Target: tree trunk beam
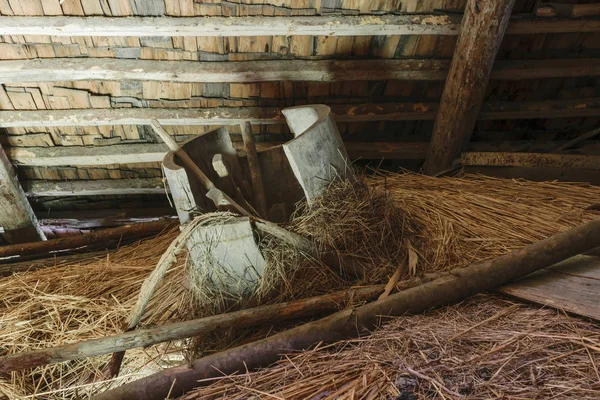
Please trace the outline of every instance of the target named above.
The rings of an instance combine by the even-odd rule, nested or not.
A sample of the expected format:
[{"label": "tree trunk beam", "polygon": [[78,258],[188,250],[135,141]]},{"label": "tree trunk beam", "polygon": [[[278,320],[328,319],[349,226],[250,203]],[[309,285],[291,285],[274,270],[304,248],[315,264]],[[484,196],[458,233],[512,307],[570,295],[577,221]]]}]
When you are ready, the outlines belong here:
[{"label": "tree trunk beam", "polygon": [[[142,223],[101,230],[81,235],[44,241],[40,241],[28,243],[0,246],[0,259],[8,257],[20,256],[24,257],[37,256],[42,256],[52,251],[75,249],[86,246],[96,246],[125,237],[139,237],[157,233],[173,225],[173,221],[151,221],[153,222]],[[18,258],[13,260],[18,261]]]},{"label": "tree trunk beam", "polygon": [[469,140],[478,117],[489,80],[493,79],[492,67],[506,30],[515,0],[468,0],[457,43],[433,129],[431,144],[423,169],[424,173],[432,175],[452,168],[454,163]]},{"label": "tree trunk beam", "polygon": [[[378,60],[282,60],[258,61],[233,61],[225,63],[186,61],[135,60],[103,58],[54,58],[46,59],[0,61],[0,83],[54,82],[92,80],[110,80],[114,81],[131,80],[220,83],[239,83],[289,81],[345,82],[371,80],[375,77],[379,80],[416,80],[439,81],[446,80],[451,63],[447,60],[420,59]],[[498,71],[485,70],[485,76],[491,79],[511,80],[518,79],[533,79],[551,77],[574,77],[600,74],[600,64],[597,59],[572,59],[566,60],[535,60],[515,61],[507,60],[498,62]],[[493,53],[486,51],[478,57],[472,56],[472,70],[476,58],[486,57],[486,68],[491,68],[491,63],[496,53],[495,49]],[[452,70],[452,81],[465,72]],[[472,50],[465,50],[462,45],[456,51],[468,51],[470,55]],[[457,82],[454,86],[460,87]]]},{"label": "tree trunk beam", "polygon": [[[439,35],[458,35],[461,19],[459,14],[437,14],[366,16],[262,17],[156,17],[87,17],[83,18],[71,16],[44,17],[6,16],[0,18],[0,35],[44,35],[73,37],[87,36],[172,37],[226,37],[288,35],[300,36],[305,35],[316,36]],[[600,31],[600,22],[594,19],[584,20],[561,19],[549,22],[542,19],[524,20],[515,19],[508,25],[507,34],[536,34],[547,33],[592,32]]]},{"label": "tree trunk beam", "polygon": [[[7,110],[0,113],[0,128],[19,127],[26,128],[43,127],[136,125],[149,125],[152,118],[156,118],[162,126],[187,126],[238,125],[246,121],[259,125],[268,124],[284,124],[284,119],[278,107],[247,107],[241,108],[208,108],[204,109],[186,108],[167,109],[163,108],[95,109],[48,110],[30,111],[25,110],[11,111]],[[484,103],[478,120],[576,117],[597,116],[600,112],[600,98],[584,98],[572,100],[521,101],[505,102],[490,102]],[[438,109],[438,103],[430,102],[418,102],[414,103],[380,103],[370,104],[330,105],[337,122],[380,121],[423,120],[434,120]]]},{"label": "tree trunk beam", "polygon": [[128,399],[162,400],[169,395],[176,397],[200,385],[199,381],[267,366],[279,359],[281,354],[307,349],[318,343],[328,343],[356,336],[363,332],[374,329],[381,322],[381,316],[397,316],[409,313],[419,313],[431,308],[455,302],[482,291],[493,289],[520,277],[591,249],[600,245],[600,220],[595,220],[551,237],[495,259],[454,270],[450,273],[428,283],[414,287],[357,308],[344,310],[325,318],[274,335],[266,339],[234,348],[196,360],[188,364],[168,369],[95,396],[93,400],[123,400]]},{"label": "tree trunk beam", "polygon": [[19,182],[10,160],[8,158],[2,146],[0,144],[0,226],[2,229],[0,235],[6,242],[11,244],[38,241],[47,239],[41,230],[36,217]]}]

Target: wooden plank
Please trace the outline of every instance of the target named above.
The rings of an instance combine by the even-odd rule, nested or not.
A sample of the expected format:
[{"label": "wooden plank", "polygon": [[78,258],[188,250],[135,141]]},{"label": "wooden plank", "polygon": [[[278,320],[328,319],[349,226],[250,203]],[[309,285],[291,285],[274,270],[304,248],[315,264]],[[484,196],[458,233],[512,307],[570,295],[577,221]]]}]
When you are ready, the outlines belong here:
[{"label": "wooden plank", "polygon": [[499,289],[500,292],[530,301],[559,308],[580,315],[600,320],[600,262],[600,258],[589,256],[579,255],[554,265],[543,271],[531,275],[522,279],[517,282]]},{"label": "wooden plank", "polygon": [[[122,144],[110,146],[83,146],[27,147],[10,147],[6,149],[10,158],[15,164],[25,166],[99,165],[161,162],[168,149],[163,143],[151,144],[135,144]],[[344,142],[350,158],[383,159],[423,160],[427,151],[428,143],[422,142]],[[520,142],[474,142],[469,145],[469,150],[489,153],[464,153],[469,154],[523,154],[521,153],[492,153],[496,151],[546,151],[556,145],[556,142],[518,141]],[[257,148],[261,151],[283,142],[256,142]],[[589,153],[597,154],[598,148],[592,144]],[[234,146],[240,151],[243,146],[241,142],[233,142]],[[586,152],[586,148],[582,148],[578,152]]]},{"label": "wooden plank", "polygon": [[0,211],[0,226],[4,230],[0,235],[5,241],[11,244],[43,240],[46,239],[39,226],[36,218],[23,190],[20,185],[12,166],[2,146],[0,144]]},{"label": "wooden plank", "polygon": [[[22,128],[45,127],[139,125],[149,125],[152,118],[157,118],[162,126],[236,125],[248,121],[254,124],[280,124],[284,122],[278,107],[240,107],[221,108],[139,108],[117,109],[84,109],[21,111],[1,111],[0,116],[0,128]],[[494,102],[484,103],[478,120],[555,118],[595,116],[600,115],[600,97],[586,99],[534,101],[530,102]],[[437,103],[415,102],[417,103],[389,103],[338,105],[330,105],[337,122],[419,120],[434,120],[438,107]]]},{"label": "wooden plank", "polygon": [[119,179],[97,180],[81,180],[61,181],[39,180],[23,181],[23,188],[27,196],[31,197],[46,196],[84,196],[107,195],[148,194],[165,194],[168,190],[163,182],[161,178],[140,178],[136,179]]},{"label": "wooden plank", "polygon": [[176,217],[174,208],[137,208],[135,209],[115,209],[87,210],[51,211],[36,214],[42,226],[51,227],[57,227],[81,229],[88,229],[112,227],[127,225],[135,223],[155,221],[161,219],[168,219]]},{"label": "wooden plank", "polygon": [[[159,18],[143,17],[114,18],[104,17],[0,17],[0,35],[45,35],[74,37],[79,36],[133,36],[140,37],[163,36],[214,37],[269,36],[273,35],[292,36],[371,36],[412,35],[458,35],[461,19],[460,14],[433,14],[365,16],[251,17],[223,17],[183,18],[163,17]],[[507,34],[527,34],[585,32],[600,32],[600,21],[596,19],[541,19],[515,19],[508,25]]]},{"label": "wooden plank", "polygon": [[[241,61],[222,63],[186,61],[168,61],[92,58],[58,58],[52,59],[20,60],[8,60],[0,61],[0,83],[52,82],[61,81],[104,80],[115,81],[134,80],[180,82],[237,83],[295,81],[336,82],[377,80],[417,80],[438,81],[446,79],[450,62],[446,60],[422,59],[368,60],[291,60]],[[501,80],[532,79],[554,77],[600,76],[600,62],[596,59],[578,59],[560,60],[516,61],[509,60],[498,63],[498,70],[494,70],[488,77]]]},{"label": "wooden plank", "polygon": [[483,102],[495,58],[503,38],[515,0],[468,0],[457,43],[433,129],[431,144],[423,169],[424,173],[432,175],[451,168],[454,162],[470,138]]},{"label": "wooden plank", "polygon": [[585,155],[565,154],[531,153],[490,152],[464,152],[461,156],[461,163],[465,166],[490,166],[513,167],[538,167],[561,168],[579,168],[600,170],[600,156]]},{"label": "wooden plank", "polygon": [[479,174],[508,179],[523,179],[540,182],[547,181],[574,182],[583,182],[600,186],[600,172],[596,170],[575,168],[557,168],[535,167],[497,167],[475,166],[464,166],[462,170],[466,173],[475,174]]}]

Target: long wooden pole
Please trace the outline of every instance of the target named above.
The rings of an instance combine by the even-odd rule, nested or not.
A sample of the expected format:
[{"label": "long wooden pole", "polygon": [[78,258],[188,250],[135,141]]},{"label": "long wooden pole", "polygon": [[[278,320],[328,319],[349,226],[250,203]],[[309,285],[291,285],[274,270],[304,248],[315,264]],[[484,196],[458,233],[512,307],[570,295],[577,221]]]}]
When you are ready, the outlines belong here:
[{"label": "long wooden pole", "polygon": [[383,285],[376,285],[367,287],[350,289],[320,296],[289,302],[259,307],[177,323],[169,324],[71,344],[0,357],[0,373],[29,368],[71,360],[122,351],[133,348],[149,346],[157,343],[203,335],[212,332],[229,328],[237,328],[261,325],[267,323],[324,314],[339,310],[341,305],[351,302],[360,302],[374,299],[383,289]]},{"label": "long wooden pole", "polygon": [[473,130],[481,107],[496,55],[507,27],[513,5],[516,0],[468,0],[462,22],[459,36],[434,125],[431,142],[423,169],[424,173],[431,175],[450,169],[469,140]]},{"label": "long wooden pole", "polygon": [[233,374],[266,366],[278,360],[282,354],[292,351],[305,349],[321,342],[328,343],[355,336],[374,328],[380,323],[382,316],[396,316],[408,313],[419,313],[431,308],[454,302],[482,291],[489,290],[583,252],[600,245],[600,220],[594,220],[498,258],[455,270],[431,282],[405,290],[381,300],[353,309],[343,310],[333,315],[274,335],[268,338],[211,355],[181,366],[168,369],[95,396],[93,400],[128,400],[133,399],[162,400],[170,393],[174,398],[200,385],[199,381],[226,374]]},{"label": "long wooden pole", "polygon": [[254,197],[256,207],[258,212],[261,217],[266,218],[267,216],[267,205],[261,170],[257,154],[257,151],[252,130],[252,125],[247,121],[240,125],[243,142],[250,173]]},{"label": "long wooden pole", "polygon": [[0,246],[0,258],[16,256],[28,256],[46,254],[52,251],[75,249],[85,246],[99,246],[111,241],[117,240],[123,237],[138,237],[160,232],[174,223],[172,221],[162,220],[123,226],[115,228],[100,230],[81,235],[35,242],[10,245],[6,246]]}]

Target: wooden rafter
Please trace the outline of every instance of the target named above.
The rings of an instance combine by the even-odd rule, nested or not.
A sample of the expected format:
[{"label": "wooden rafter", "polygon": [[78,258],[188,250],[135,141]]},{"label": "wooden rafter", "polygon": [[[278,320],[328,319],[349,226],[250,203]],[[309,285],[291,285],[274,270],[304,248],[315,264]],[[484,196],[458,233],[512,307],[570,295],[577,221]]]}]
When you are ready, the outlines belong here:
[{"label": "wooden rafter", "polygon": [[433,130],[431,143],[423,169],[424,173],[432,175],[452,168],[453,164],[470,138],[480,111],[487,86],[492,74],[492,67],[507,27],[515,0],[468,0],[452,62],[445,85]]},{"label": "wooden rafter", "polygon": [[[45,147],[15,147],[7,148],[7,153],[15,164],[23,166],[55,166],[76,165],[80,166],[91,165],[130,164],[138,163],[161,162],[168,149],[165,144],[123,144],[108,146],[67,146]],[[345,142],[349,156],[354,159],[386,159],[423,160],[427,152],[428,143],[422,142]],[[544,141],[517,141],[515,142],[474,142],[469,145],[468,151],[485,152],[501,151],[506,152],[528,151],[533,152],[546,152],[558,145],[566,142]],[[577,150],[582,154],[595,154],[598,148],[591,144]],[[262,150],[282,142],[257,142],[257,149]],[[64,187],[66,195],[71,190],[66,183],[55,183],[56,187]],[[28,192],[35,195],[36,187],[25,183]],[[40,193],[44,190],[52,190],[53,185],[49,184],[43,187],[38,186]],[[233,142],[239,150],[243,147],[241,142]],[[156,181],[152,180],[151,186],[156,187]],[[86,184],[87,188],[91,190],[90,184]]]},{"label": "wooden rafter", "polygon": [[12,244],[36,241],[46,239],[39,226],[36,218],[24,192],[17,179],[12,166],[2,146],[0,144],[0,225],[3,229],[2,238],[7,242]]},{"label": "wooden rafter", "polygon": [[[53,59],[19,60],[0,61],[0,83],[50,82],[92,80],[132,80],[219,83],[242,83],[280,81],[303,81],[334,82],[376,80],[430,80],[438,81],[446,79],[451,64],[449,60],[420,59],[376,60],[289,60],[213,62],[139,60],[98,58],[57,58]],[[506,60],[497,63],[493,72],[486,74],[491,79],[509,80],[520,79],[534,79],[554,77],[600,76],[600,62],[596,59],[576,59],[562,60],[532,60],[520,61]]]},{"label": "wooden rafter", "polygon": [[[230,108],[141,108],[48,110],[28,111],[23,110],[11,111],[1,111],[0,116],[0,128],[16,128],[83,126],[140,125],[148,125],[153,117],[158,119],[162,126],[237,125],[247,120],[253,124],[272,124],[285,123],[278,107],[232,107]],[[585,99],[565,100],[495,102],[485,102],[477,119],[481,120],[578,117],[597,116],[600,112],[600,98],[583,98]],[[416,102],[414,103],[389,103],[330,105],[337,122],[380,121],[421,120],[434,120],[439,104],[431,102]]]},{"label": "wooden rafter", "polygon": [[[364,36],[389,35],[457,35],[460,27],[461,16],[454,14],[437,14],[366,16],[256,17],[156,17],[75,17],[71,16],[43,17],[0,16],[0,35],[45,35],[74,37],[79,36],[135,36],[140,37],[163,36],[220,37],[233,36],[289,35]],[[584,32],[596,32],[600,30],[600,21],[593,19],[564,19],[548,21],[543,19],[523,20],[515,19],[509,25],[507,34],[526,34]]]}]

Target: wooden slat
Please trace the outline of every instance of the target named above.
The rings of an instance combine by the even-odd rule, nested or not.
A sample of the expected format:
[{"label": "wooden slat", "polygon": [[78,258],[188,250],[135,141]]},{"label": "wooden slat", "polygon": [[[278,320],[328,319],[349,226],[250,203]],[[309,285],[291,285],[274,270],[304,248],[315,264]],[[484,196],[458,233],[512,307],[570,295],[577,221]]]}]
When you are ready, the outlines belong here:
[{"label": "wooden slat", "polygon": [[589,256],[579,255],[554,265],[546,270],[536,273],[524,278],[513,284],[503,287],[498,291],[530,301],[559,308],[580,315],[600,320],[600,278],[600,258]]},{"label": "wooden slat", "polygon": [[11,244],[28,242],[42,240],[46,239],[39,226],[37,220],[21,186],[18,181],[11,164],[2,146],[0,146],[0,226],[4,232],[0,234],[5,241]]},{"label": "wooden slat", "polygon": [[460,22],[460,15],[440,15],[426,14],[421,15],[354,16],[282,17],[204,17],[180,18],[162,17],[158,18],[132,17],[125,18],[93,17],[80,18],[76,17],[0,17],[0,35],[33,35],[72,36],[134,36],[141,37],[164,36],[219,37],[269,36],[274,35],[308,35],[353,36],[390,35],[456,35]]},{"label": "wooden slat", "polygon": [[[506,30],[515,0],[468,0],[457,43],[433,129],[431,143],[423,169],[424,173],[432,175],[451,168],[453,163],[469,140],[480,112],[488,83],[491,77],[492,67]],[[508,79],[521,79],[516,77]]]},{"label": "wooden slat", "polygon": [[[239,61],[226,63],[206,62],[139,60],[96,58],[58,58],[54,59],[16,60],[0,61],[0,83],[54,82],[59,81],[103,80],[117,81],[130,80],[219,83],[241,83],[283,81],[303,81],[330,82],[384,80],[430,80],[438,81],[446,79],[450,62],[446,60],[421,59],[377,60],[321,60],[315,61],[301,60]],[[574,59],[569,60],[519,61],[503,61],[497,64],[499,69],[492,72],[489,78],[502,80],[521,79],[532,79],[554,77],[600,76],[600,62],[596,59]]]},{"label": "wooden slat", "polygon": [[137,179],[119,179],[97,180],[83,180],[61,181],[40,180],[24,181],[23,188],[27,196],[31,197],[46,196],[82,196],[105,195],[149,194],[162,194],[166,193],[167,189],[161,178],[141,178]]},{"label": "wooden slat", "polygon": [[[168,149],[165,144],[118,144],[120,145],[94,147],[90,146],[83,147],[75,146],[35,147],[20,148],[16,147],[7,148],[7,152],[14,164],[25,166],[99,165],[161,162]],[[422,142],[344,142],[350,158],[378,159],[383,158],[390,159],[423,160],[427,151],[428,143]],[[469,150],[483,152],[508,151],[546,151],[556,145],[556,142],[517,141],[519,142],[474,142],[469,145]],[[281,144],[281,142],[256,142],[258,149],[263,150],[274,145]],[[596,154],[598,150],[593,144],[589,146],[589,154]],[[241,150],[243,144],[239,142],[234,142],[234,146]],[[587,154],[587,146],[577,151]],[[494,153],[464,153],[468,154],[496,154]],[[519,154],[517,153],[497,153],[501,154]]]},{"label": "wooden slat", "polygon": [[461,164],[465,166],[486,166],[509,167],[539,167],[562,168],[579,168],[600,170],[600,156],[565,154],[525,153],[495,152],[464,152],[461,156]]},{"label": "wooden slat", "polygon": [[[107,17],[0,17],[0,35],[44,35],[78,37],[76,36],[128,36],[147,37],[156,36],[227,37],[284,35],[335,36],[443,35],[457,35],[461,20],[460,14],[434,14],[369,16],[259,17],[227,17],[180,18],[166,17],[155,18],[141,17],[113,18]],[[525,20],[513,20],[507,30],[507,34],[527,34],[581,32],[600,32],[600,21],[593,19],[557,19],[548,21],[543,19]]]},{"label": "wooden slat", "polygon": [[[152,118],[158,119],[161,124],[167,126],[236,125],[248,121],[254,124],[270,124],[285,123],[278,107],[255,107],[233,108],[167,108],[91,109],[25,111],[1,111],[0,116],[0,128],[22,128],[45,127],[134,125],[149,125]],[[485,102],[477,119],[481,120],[554,118],[596,116],[600,115],[600,98],[588,98],[586,99],[534,101],[530,102]],[[330,105],[337,122],[419,120],[434,120],[438,106],[438,103],[386,103],[343,105]]]}]

